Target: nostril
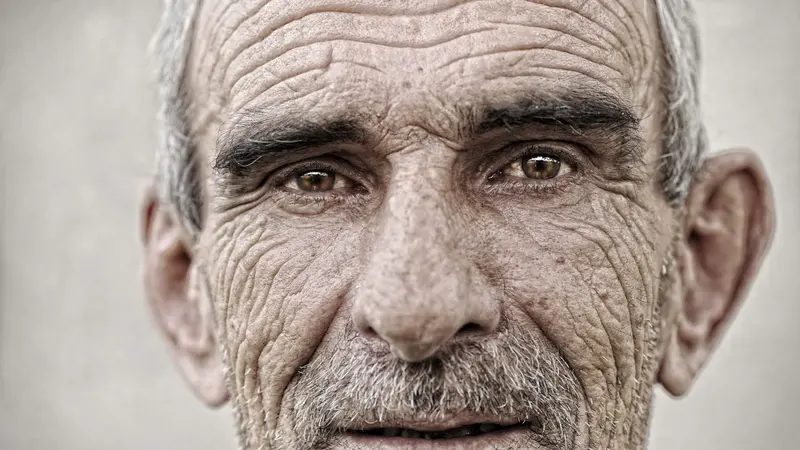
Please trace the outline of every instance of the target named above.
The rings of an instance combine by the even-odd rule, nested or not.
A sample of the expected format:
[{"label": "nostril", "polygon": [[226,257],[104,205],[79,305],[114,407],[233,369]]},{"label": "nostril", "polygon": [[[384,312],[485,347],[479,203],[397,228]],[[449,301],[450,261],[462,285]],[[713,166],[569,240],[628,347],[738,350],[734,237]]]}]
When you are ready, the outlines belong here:
[{"label": "nostril", "polygon": [[362,336],[368,339],[372,339],[379,338],[379,336],[375,329],[370,326],[367,326],[361,329]]},{"label": "nostril", "polygon": [[473,322],[469,322],[460,328],[457,333],[458,335],[465,334],[475,334],[484,332],[484,327],[478,324]]},{"label": "nostril", "polygon": [[377,331],[373,326],[372,322],[367,315],[360,311],[357,311],[352,318],[356,329],[359,335],[369,340],[379,338],[379,335]]}]

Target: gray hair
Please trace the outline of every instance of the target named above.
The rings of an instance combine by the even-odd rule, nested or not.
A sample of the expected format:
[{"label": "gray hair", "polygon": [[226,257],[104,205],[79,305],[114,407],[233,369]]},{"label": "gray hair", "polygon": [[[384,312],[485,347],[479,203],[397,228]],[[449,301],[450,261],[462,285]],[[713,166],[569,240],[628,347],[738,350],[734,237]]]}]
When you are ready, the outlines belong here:
[{"label": "gray hair", "polygon": [[152,44],[158,66],[157,72],[159,84],[160,115],[160,144],[156,154],[155,174],[159,199],[173,206],[186,230],[196,237],[202,227],[202,205],[203,197],[199,166],[200,162],[195,153],[196,144],[190,135],[191,125],[189,110],[190,105],[184,81],[184,74],[191,47],[196,14],[201,0],[164,0],[165,5],[160,24]]},{"label": "gray hair", "polygon": [[[189,103],[184,82],[184,73],[191,45],[196,13],[201,0],[164,0],[165,7],[159,28],[154,40],[154,52],[157,59],[161,106],[160,110],[161,140],[156,156],[156,179],[161,200],[172,204],[189,233],[197,235],[201,229],[203,197],[199,166],[190,129]],[[654,0],[659,21],[664,61],[661,91],[666,107],[663,128],[663,152],[660,163],[664,195],[673,207],[680,206],[688,194],[692,179],[699,167],[707,146],[699,99],[700,60],[699,37],[692,0]]]}]

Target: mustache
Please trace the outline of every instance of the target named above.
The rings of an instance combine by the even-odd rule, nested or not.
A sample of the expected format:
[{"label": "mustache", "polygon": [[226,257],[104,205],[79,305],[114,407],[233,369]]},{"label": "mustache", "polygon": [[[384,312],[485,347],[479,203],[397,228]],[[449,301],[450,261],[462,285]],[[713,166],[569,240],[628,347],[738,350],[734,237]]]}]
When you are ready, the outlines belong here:
[{"label": "mustache", "polygon": [[440,420],[460,414],[506,419],[525,423],[534,433],[538,443],[558,448],[569,448],[574,439],[581,391],[577,378],[559,352],[546,340],[522,329],[506,329],[490,337],[470,338],[450,342],[431,358],[420,362],[411,363],[400,360],[386,350],[377,351],[351,330],[336,345],[316,356],[302,368],[295,387],[295,410],[294,434],[302,443],[301,448],[324,448],[340,431],[358,429],[370,424],[382,424],[394,422]]}]

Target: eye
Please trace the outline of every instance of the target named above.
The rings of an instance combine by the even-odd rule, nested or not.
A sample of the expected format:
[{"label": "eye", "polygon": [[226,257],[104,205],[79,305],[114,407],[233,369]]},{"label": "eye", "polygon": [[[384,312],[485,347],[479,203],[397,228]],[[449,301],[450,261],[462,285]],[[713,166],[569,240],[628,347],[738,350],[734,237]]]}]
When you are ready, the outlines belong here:
[{"label": "eye", "polygon": [[502,173],[505,176],[538,180],[545,180],[552,179],[570,172],[573,170],[571,166],[556,156],[545,154],[533,154],[521,158],[503,168]]},{"label": "eye", "polygon": [[353,182],[348,178],[329,170],[307,170],[299,173],[287,181],[284,185],[286,188],[304,192],[315,193],[328,192],[337,189],[347,188],[353,185]]}]

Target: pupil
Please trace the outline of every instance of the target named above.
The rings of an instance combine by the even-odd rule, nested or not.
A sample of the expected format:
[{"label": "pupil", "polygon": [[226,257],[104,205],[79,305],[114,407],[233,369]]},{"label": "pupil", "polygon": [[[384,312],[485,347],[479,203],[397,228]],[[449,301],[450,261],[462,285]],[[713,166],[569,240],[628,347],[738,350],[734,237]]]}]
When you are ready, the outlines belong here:
[{"label": "pupil", "polygon": [[538,179],[547,179],[555,177],[557,175],[560,168],[560,161],[552,157],[539,155],[529,158],[523,162],[523,171],[527,177]]},{"label": "pupil", "polygon": [[334,182],[334,175],[325,171],[309,171],[298,176],[297,183],[299,189],[304,191],[313,192],[326,191],[332,189]]}]

